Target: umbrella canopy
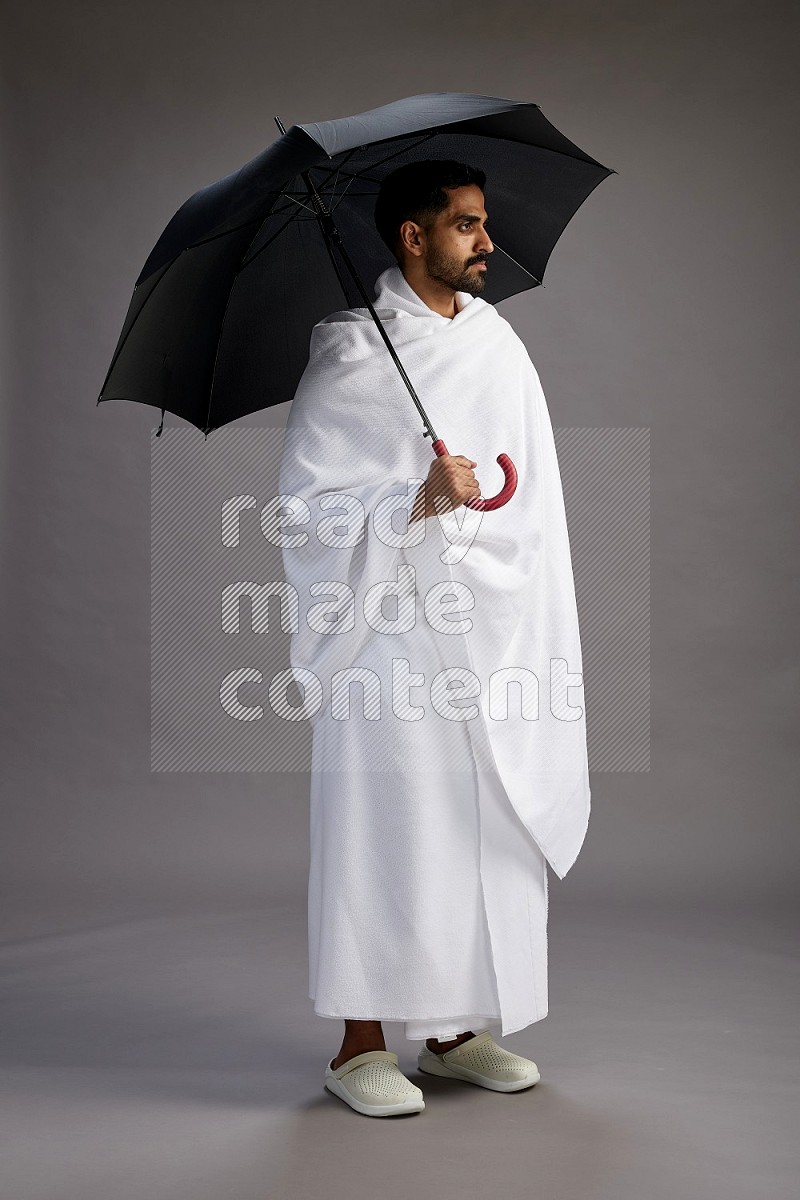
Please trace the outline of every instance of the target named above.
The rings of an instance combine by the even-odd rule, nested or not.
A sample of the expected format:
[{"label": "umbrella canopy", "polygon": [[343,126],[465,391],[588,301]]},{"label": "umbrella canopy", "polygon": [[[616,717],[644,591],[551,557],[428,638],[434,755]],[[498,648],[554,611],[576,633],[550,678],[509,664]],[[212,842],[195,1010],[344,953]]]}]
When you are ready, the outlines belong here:
[{"label": "umbrella canopy", "polygon": [[183,204],[164,230],[138,277],[116,350],[97,402],[125,398],[177,414],[206,434],[244,415],[291,400],[307,361],[312,325],[335,310],[364,304],[362,295],[323,234],[307,182],[311,181],[333,217],[359,276],[370,283],[395,261],[374,226],[373,211],[382,178],[406,162],[433,158],[457,160],[484,169],[494,251],[482,296],[492,303],[541,284],[548,259],[567,223],[596,186],[615,171],[600,164],[561,134],[533,103],[459,93],[434,93],[406,98],[358,115],[330,121],[292,126],[261,154],[234,173],[198,191]]}]

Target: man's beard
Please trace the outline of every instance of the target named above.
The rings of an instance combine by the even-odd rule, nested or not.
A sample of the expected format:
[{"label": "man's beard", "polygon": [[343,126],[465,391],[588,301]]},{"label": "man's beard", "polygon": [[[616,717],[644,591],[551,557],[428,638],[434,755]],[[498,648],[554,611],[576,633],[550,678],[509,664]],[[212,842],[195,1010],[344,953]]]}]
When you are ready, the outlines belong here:
[{"label": "man's beard", "polygon": [[[430,277],[457,291],[478,295],[483,291],[485,284],[485,277],[488,271],[480,270],[471,265],[465,266],[464,261],[431,247],[426,258],[426,268]],[[485,258],[478,258],[471,261],[485,261]]]}]

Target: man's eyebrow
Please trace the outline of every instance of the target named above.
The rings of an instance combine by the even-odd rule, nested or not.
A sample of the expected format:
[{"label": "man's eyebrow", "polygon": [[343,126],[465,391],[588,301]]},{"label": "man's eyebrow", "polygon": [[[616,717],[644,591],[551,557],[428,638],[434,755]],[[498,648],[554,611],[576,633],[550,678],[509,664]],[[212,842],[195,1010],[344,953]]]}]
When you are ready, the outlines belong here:
[{"label": "man's eyebrow", "polygon": [[[453,218],[453,222],[460,222],[466,220],[477,221],[481,221],[482,219],[479,215],[470,213],[463,213]],[[488,214],[485,220],[488,224]]]}]

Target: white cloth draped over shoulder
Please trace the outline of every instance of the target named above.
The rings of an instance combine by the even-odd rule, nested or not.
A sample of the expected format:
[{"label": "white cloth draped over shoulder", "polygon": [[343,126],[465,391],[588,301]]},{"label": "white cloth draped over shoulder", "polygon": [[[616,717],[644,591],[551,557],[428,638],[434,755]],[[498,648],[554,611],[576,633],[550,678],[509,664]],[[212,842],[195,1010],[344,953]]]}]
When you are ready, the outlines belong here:
[{"label": "white cloth draped over shoulder", "polygon": [[397,266],[377,278],[375,308],[439,436],[451,452],[472,458],[484,496],[503,486],[496,455],[508,452],[520,473],[516,493],[504,507],[482,514],[466,508],[408,524],[408,515],[433,457],[418,414],[367,308],[335,312],[313,328],[309,361],[289,411],[274,518],[283,537],[285,575],[299,602],[290,658],[313,728],[309,910],[311,996],[321,1015],[405,1020],[410,1037],[451,1029],[459,1017],[500,1021],[506,1034],[546,1013],[546,978],[525,924],[535,886],[546,894],[546,860],[561,879],[574,863],[586,835],[590,806],[581,648],[562,488],[550,419],[539,377],[520,338],[489,302],[457,292],[458,313],[451,320],[436,313],[414,292]]}]

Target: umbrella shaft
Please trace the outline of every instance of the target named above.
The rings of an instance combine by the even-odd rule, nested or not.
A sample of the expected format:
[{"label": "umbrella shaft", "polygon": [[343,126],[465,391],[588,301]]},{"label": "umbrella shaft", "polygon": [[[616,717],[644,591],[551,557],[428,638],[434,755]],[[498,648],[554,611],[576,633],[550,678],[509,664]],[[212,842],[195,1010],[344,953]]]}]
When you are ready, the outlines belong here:
[{"label": "umbrella shaft", "polygon": [[392,344],[345,247],[338,229],[307,171],[301,175],[310,192],[324,236],[329,245],[335,244],[366,305],[423,421],[425,428],[422,436],[430,436],[433,441],[437,441],[437,435]]}]

